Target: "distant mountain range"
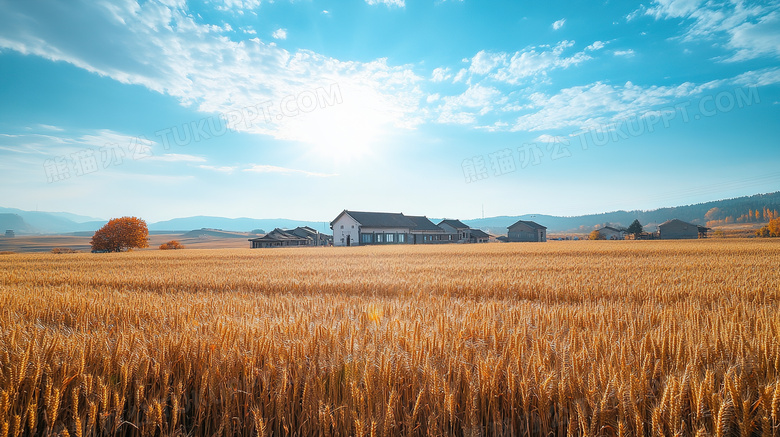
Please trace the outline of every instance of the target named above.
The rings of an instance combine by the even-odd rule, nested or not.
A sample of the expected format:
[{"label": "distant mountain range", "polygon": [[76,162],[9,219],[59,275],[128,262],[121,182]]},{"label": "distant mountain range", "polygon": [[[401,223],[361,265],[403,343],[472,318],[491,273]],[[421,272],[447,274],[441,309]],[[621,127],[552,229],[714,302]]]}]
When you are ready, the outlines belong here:
[{"label": "distant mountain range", "polygon": [[[663,208],[653,210],[617,211],[599,214],[566,217],[536,214],[528,214],[520,216],[503,216],[480,219],[462,220],[467,225],[498,235],[506,233],[506,228],[518,220],[531,220],[546,226],[549,232],[586,232],[599,225],[627,226],[637,218],[648,230],[653,230],[656,225],[670,219],[675,218],[695,224],[706,224],[705,214],[713,208],[719,208],[720,219],[727,216],[738,217],[752,210],[780,210],[780,192],[771,193],[714,201],[692,205]],[[54,234],[94,232],[108,221],[102,219],[62,212],[42,212],[0,207],[0,237],[4,230],[12,230],[17,234]],[[294,228],[298,226],[308,226],[321,232],[330,233],[329,225],[324,222],[276,219],[229,218],[206,216],[196,216],[156,222],[148,224],[150,232],[184,232],[192,230],[206,228],[240,232],[248,232],[260,229],[267,231],[277,228]]]}]

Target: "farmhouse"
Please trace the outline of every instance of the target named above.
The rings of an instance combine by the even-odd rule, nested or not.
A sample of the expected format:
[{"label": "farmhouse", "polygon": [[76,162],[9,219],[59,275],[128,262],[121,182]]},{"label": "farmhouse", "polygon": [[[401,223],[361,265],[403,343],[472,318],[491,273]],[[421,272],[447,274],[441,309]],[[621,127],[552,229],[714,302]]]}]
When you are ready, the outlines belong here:
[{"label": "farmhouse", "polygon": [[469,242],[474,243],[485,243],[489,242],[490,235],[481,230],[477,229],[470,229],[470,237]]},{"label": "farmhouse", "polygon": [[284,230],[277,228],[262,237],[249,239],[252,248],[286,247],[307,246],[320,246],[330,244],[330,239],[328,235],[322,234],[309,227],[299,227],[292,230]]},{"label": "farmhouse", "polygon": [[658,225],[658,237],[661,239],[695,239],[700,238],[700,233],[703,233],[705,238],[709,228],[702,227],[682,221],[678,219],[672,219]]},{"label": "farmhouse", "polygon": [[446,239],[451,242],[466,241],[470,239],[470,233],[471,229],[469,227],[458,220],[450,220],[446,219],[441,221],[438,225],[439,228],[443,229],[446,235]]},{"label": "farmhouse", "polygon": [[299,237],[306,238],[312,240],[310,245],[317,246],[326,246],[332,244],[332,239],[330,235],[324,234],[319,232],[312,228],[307,226],[299,227],[292,230],[286,232]]},{"label": "farmhouse", "polygon": [[405,216],[414,222],[415,227],[410,230],[412,237],[411,243],[414,244],[433,243],[446,242],[445,230],[431,222],[427,217],[421,216]]},{"label": "farmhouse", "polygon": [[617,229],[610,226],[606,226],[597,230],[606,240],[621,240],[625,238],[625,233],[622,231]]},{"label": "farmhouse", "polygon": [[[330,223],[333,230],[333,246],[348,246],[388,244],[435,244],[461,242],[487,242],[490,237],[484,232],[472,229],[458,220],[444,220],[438,226],[424,216],[410,216],[399,213],[365,212],[344,210]],[[472,238],[475,233],[479,234],[479,238]]]},{"label": "farmhouse", "polygon": [[546,242],[546,227],[532,221],[520,220],[508,227],[507,241],[514,242]]}]

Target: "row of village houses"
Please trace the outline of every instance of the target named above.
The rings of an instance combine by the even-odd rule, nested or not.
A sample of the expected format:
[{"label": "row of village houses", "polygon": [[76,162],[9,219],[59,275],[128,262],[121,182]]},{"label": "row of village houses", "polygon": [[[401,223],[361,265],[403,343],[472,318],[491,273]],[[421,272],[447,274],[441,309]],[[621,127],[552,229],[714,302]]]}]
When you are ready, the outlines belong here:
[{"label": "row of village houses", "polygon": [[627,238],[652,239],[688,239],[707,238],[710,228],[685,222],[678,219],[672,219],[658,225],[656,232],[644,232],[637,236],[629,234],[624,230],[615,228],[611,226],[605,226],[597,230],[605,240],[622,240]]},{"label": "row of village houses", "polygon": [[[435,224],[424,216],[412,216],[399,213],[365,212],[344,210],[329,224],[334,235],[323,234],[309,227],[300,227],[290,230],[276,229],[261,237],[250,239],[251,248],[302,246],[351,246],[405,244],[483,243],[487,243],[492,236],[481,230],[472,228],[458,220],[446,219]],[[507,228],[507,235],[496,239],[505,242],[547,242],[547,227],[532,221],[520,220]],[[708,229],[674,219],[659,225],[657,233],[647,235],[651,238],[678,239],[706,237]],[[598,230],[608,239],[624,239],[627,235],[622,231],[608,226]]]},{"label": "row of village houses", "polygon": [[[456,243],[487,243],[492,236],[481,230],[472,228],[458,220],[446,219],[435,224],[424,216],[411,216],[400,213],[363,212],[343,210],[330,224],[334,236],[322,234],[309,227],[301,227],[291,230],[275,229],[262,237],[250,239],[252,248],[299,246],[320,246],[324,245],[345,246],[392,244],[433,244]],[[504,241],[529,241],[546,242],[546,227],[531,221],[520,220],[508,228],[508,234]]]}]

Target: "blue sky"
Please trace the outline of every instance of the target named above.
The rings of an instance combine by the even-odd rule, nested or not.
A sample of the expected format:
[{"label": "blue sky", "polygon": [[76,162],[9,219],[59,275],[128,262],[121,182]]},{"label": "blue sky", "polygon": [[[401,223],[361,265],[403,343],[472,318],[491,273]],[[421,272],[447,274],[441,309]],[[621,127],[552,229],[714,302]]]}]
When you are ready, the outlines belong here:
[{"label": "blue sky", "polygon": [[193,215],[331,220],[343,209],[391,211],[468,219],[485,216],[532,214],[573,215],[623,209],[649,209],[780,190],[780,2],[674,0],[582,2],[566,1],[387,0],[39,1],[0,1],[0,206],[70,212],[104,218],[133,214],[154,221]]}]

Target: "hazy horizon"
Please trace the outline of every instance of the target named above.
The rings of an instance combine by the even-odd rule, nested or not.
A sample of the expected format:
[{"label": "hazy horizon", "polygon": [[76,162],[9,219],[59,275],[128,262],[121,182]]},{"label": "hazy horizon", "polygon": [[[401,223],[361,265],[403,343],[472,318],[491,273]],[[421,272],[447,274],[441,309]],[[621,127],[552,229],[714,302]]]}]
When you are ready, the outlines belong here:
[{"label": "hazy horizon", "polygon": [[567,1],[540,4],[500,1],[488,7],[473,0],[239,1],[191,2],[187,1],[0,2],[0,181],[0,206],[25,210],[59,211],[104,218],[132,215],[154,222],[198,215],[328,221],[344,209],[386,211],[466,219],[489,217],[534,214],[572,216],[622,210],[647,210],[778,191],[780,187],[780,1],[716,4],[693,0],[664,0],[593,5]]}]

